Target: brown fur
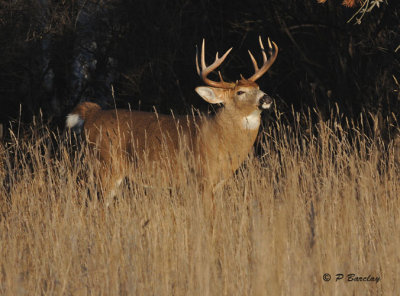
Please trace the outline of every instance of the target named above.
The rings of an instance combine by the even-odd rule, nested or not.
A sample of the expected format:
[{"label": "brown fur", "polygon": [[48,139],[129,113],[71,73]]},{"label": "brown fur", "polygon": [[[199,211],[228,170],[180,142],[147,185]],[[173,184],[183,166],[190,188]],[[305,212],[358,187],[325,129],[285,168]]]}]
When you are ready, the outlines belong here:
[{"label": "brown fur", "polygon": [[[78,114],[84,121],[84,131],[91,146],[96,148],[100,159],[104,165],[101,175],[103,186],[112,188],[117,181],[123,177],[127,162],[131,160],[141,161],[144,157],[150,162],[159,162],[168,158],[170,163],[175,167],[178,160],[177,156],[182,148],[192,152],[195,157],[194,164],[196,173],[203,183],[214,186],[231,175],[237,169],[247,156],[250,151],[258,133],[258,127],[250,130],[243,128],[241,121],[243,117],[258,109],[256,95],[260,94],[258,87],[255,83],[248,84],[240,83],[233,89],[213,89],[217,96],[224,98],[225,106],[214,117],[198,116],[176,116],[157,114],[150,112],[131,111],[122,109],[110,110],[101,110],[100,106],[94,103],[87,102],[79,104],[70,114]],[[240,89],[249,92],[249,98],[234,100],[235,94]],[[172,173],[171,178],[176,177]]]},{"label": "brown fur", "polygon": [[258,37],[263,57],[263,65],[259,68],[253,55],[249,52],[255,72],[250,78],[246,79],[242,76],[240,81],[233,83],[224,82],[221,75],[219,83],[206,77],[218,68],[233,48],[230,48],[220,59],[217,52],[215,60],[211,65],[207,66],[205,62],[205,39],[202,44],[200,68],[198,55],[196,51],[196,64],[197,72],[208,87],[197,87],[196,91],[203,99],[212,104],[221,104],[225,105],[214,117],[198,116],[183,116],[175,117],[168,115],[158,115],[153,113],[123,110],[101,110],[97,104],[91,103],[83,103],[77,106],[67,119],[67,126],[75,131],[80,132],[83,122],[85,132],[91,145],[95,147],[104,166],[102,173],[102,185],[111,188],[123,178],[127,161],[132,160],[151,165],[155,162],[163,168],[163,163],[167,163],[171,170],[168,178],[175,178],[180,175],[175,172],[179,171],[178,160],[182,151],[193,155],[192,168],[204,186],[212,188],[231,175],[240,165],[248,155],[256,138],[260,122],[261,109],[268,109],[272,103],[272,99],[259,89],[255,81],[265,74],[275,61],[278,53],[278,48],[276,44],[268,39],[268,51],[271,57],[267,58],[261,36]]}]

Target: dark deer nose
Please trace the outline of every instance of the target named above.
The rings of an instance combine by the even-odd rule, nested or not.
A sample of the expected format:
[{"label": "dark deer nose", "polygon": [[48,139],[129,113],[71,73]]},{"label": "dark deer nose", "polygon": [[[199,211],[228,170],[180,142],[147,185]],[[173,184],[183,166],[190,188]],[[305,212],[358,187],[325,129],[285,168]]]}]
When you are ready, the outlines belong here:
[{"label": "dark deer nose", "polygon": [[273,101],[271,97],[266,94],[264,94],[261,98],[259,102],[259,108],[262,109],[266,109],[270,108],[271,105]]}]

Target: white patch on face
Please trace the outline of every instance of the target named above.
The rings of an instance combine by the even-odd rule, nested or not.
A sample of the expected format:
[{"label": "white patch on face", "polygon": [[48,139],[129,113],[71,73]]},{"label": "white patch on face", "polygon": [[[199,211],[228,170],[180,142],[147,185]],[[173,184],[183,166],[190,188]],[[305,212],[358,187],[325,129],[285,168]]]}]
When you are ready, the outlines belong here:
[{"label": "white patch on face", "polygon": [[266,94],[262,91],[259,91],[259,93],[257,97],[257,100],[259,100]]},{"label": "white patch on face", "polygon": [[271,107],[272,103],[266,104],[268,103],[264,103],[261,105],[262,109],[269,109]]},{"label": "white patch on face", "polygon": [[256,110],[251,113],[251,114],[247,116],[242,118],[242,127],[245,129],[250,130],[254,130],[259,128],[260,124],[260,116],[261,112],[260,110]]}]

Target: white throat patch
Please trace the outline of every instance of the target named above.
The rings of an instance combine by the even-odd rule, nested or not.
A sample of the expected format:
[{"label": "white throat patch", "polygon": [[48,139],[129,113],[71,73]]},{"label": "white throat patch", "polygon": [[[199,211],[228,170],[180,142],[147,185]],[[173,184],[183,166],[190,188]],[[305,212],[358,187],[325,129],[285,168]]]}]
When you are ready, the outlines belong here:
[{"label": "white throat patch", "polygon": [[251,114],[247,116],[242,118],[242,127],[245,129],[250,130],[254,130],[259,128],[260,122],[260,116],[261,112],[260,110],[256,110],[251,113]]}]

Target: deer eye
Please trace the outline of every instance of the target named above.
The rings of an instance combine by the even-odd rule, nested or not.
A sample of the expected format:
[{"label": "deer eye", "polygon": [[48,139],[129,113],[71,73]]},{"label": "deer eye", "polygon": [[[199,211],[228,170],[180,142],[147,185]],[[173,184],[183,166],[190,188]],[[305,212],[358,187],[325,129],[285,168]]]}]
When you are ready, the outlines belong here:
[{"label": "deer eye", "polygon": [[237,95],[241,95],[245,93],[244,91],[237,91],[236,95],[237,93]]}]

